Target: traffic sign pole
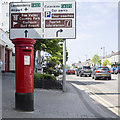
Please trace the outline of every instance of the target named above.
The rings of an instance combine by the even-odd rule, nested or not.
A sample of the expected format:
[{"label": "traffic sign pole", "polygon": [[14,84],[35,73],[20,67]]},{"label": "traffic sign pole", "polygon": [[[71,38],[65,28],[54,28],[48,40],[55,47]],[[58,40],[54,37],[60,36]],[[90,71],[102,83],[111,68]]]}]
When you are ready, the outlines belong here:
[{"label": "traffic sign pole", "polygon": [[66,39],[63,39],[63,85],[62,83],[63,87],[63,92],[66,92]]}]

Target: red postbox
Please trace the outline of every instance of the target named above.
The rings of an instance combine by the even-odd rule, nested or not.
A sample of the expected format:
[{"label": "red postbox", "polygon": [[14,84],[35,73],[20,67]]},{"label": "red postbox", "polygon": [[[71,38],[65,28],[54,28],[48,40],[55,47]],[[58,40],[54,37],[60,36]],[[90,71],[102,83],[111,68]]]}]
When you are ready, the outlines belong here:
[{"label": "red postbox", "polygon": [[12,41],[15,45],[15,57],[16,67],[15,65],[16,71],[16,85],[15,102],[15,108],[19,110],[29,111],[33,111],[34,109],[34,75],[33,77],[34,71],[34,63],[33,65],[34,52],[33,45],[34,45],[36,41],[34,39],[26,38],[15,38],[17,39],[13,39]]}]

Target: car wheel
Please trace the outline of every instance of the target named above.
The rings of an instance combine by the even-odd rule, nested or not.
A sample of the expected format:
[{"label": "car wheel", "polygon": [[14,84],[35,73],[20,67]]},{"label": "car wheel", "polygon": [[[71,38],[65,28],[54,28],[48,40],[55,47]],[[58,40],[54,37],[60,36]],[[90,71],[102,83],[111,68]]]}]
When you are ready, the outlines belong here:
[{"label": "car wheel", "polygon": [[80,74],[80,77],[82,77],[82,74]]},{"label": "car wheel", "polygon": [[91,75],[88,76],[91,77]]},{"label": "car wheel", "polygon": [[94,79],[94,76],[92,76],[92,79]]},{"label": "car wheel", "polygon": [[87,75],[84,76],[87,77]]},{"label": "car wheel", "polygon": [[111,77],[109,77],[108,80],[111,80]]}]

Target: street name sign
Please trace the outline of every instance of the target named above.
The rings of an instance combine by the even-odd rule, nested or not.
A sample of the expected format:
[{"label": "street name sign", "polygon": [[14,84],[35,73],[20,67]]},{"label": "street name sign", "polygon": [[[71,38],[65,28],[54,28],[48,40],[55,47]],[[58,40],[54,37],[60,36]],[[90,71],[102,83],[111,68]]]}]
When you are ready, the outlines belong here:
[{"label": "street name sign", "polygon": [[55,2],[11,2],[9,6],[10,6],[10,39],[19,38],[23,38],[28,37],[26,38],[43,39],[53,39],[57,38],[68,39],[73,39],[76,37],[75,20],[75,15],[76,17],[75,10],[75,1],[69,2],[57,2],[53,1]]}]

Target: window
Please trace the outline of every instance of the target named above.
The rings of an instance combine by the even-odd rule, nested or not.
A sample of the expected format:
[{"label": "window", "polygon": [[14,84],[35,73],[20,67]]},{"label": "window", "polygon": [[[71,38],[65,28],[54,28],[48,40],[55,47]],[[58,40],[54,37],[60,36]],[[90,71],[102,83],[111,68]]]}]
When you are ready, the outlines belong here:
[{"label": "window", "polygon": [[91,69],[90,66],[83,66],[83,69]]},{"label": "window", "polygon": [[4,40],[4,34],[2,34],[1,37],[2,40]]},{"label": "window", "polygon": [[99,67],[98,70],[109,70],[109,68],[107,67]]}]

